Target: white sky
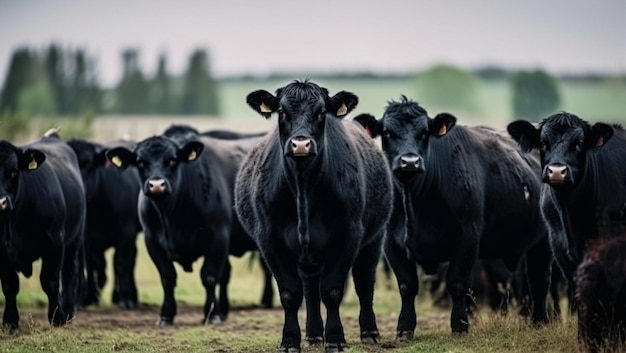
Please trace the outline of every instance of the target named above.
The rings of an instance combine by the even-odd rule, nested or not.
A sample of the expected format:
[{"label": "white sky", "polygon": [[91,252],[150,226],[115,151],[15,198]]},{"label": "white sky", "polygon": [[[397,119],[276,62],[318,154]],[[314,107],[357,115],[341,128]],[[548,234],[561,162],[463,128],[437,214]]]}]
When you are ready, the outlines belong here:
[{"label": "white sky", "polygon": [[368,70],[391,73],[424,69],[436,62],[446,62],[466,68],[495,64],[511,68],[529,68],[542,67],[555,73],[589,71],[626,73],[626,0],[580,0],[566,1],[544,0],[500,0],[484,1],[462,0],[307,0],[218,0],[175,1],[149,0],[0,0],[0,81],[4,81],[11,53],[18,46],[26,45],[44,49],[52,40],[66,47],[83,47],[97,58],[100,82],[106,86],[115,85],[121,77],[121,50],[133,46],[141,50],[140,59],[146,75],[153,76],[159,52],[167,53],[169,73],[180,74],[185,70],[191,51],[200,46],[209,50],[213,75],[221,76],[247,73],[266,74],[275,71],[355,71]]}]

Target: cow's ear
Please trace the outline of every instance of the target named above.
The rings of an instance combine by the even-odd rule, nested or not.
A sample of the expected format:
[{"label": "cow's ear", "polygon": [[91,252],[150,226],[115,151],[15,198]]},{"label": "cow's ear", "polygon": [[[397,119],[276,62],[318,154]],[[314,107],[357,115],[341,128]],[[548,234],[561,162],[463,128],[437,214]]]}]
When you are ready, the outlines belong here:
[{"label": "cow's ear", "polygon": [[539,148],[541,143],[540,140],[540,131],[531,123],[525,120],[518,120],[508,124],[507,129],[509,134],[519,145],[523,153],[529,153],[533,148]]},{"label": "cow's ear", "polygon": [[363,126],[370,137],[374,138],[378,136],[382,133],[383,128],[383,124],[372,115],[370,114],[360,114],[353,119]]},{"label": "cow's ear", "polygon": [[429,121],[429,131],[432,136],[441,137],[445,135],[455,126],[457,119],[454,115],[447,113],[438,113],[434,118]]},{"label": "cow's ear", "polygon": [[252,109],[256,111],[268,120],[273,112],[277,111],[278,107],[278,99],[273,95],[269,92],[265,90],[258,90],[248,94],[246,98],[247,103]]},{"label": "cow's ear", "polygon": [[340,91],[331,98],[330,101],[331,106],[329,110],[338,117],[344,117],[354,109],[358,104],[358,96],[351,92],[345,91]]},{"label": "cow's ear", "polygon": [[46,158],[45,154],[38,150],[34,149],[26,149],[20,154],[18,162],[18,169],[23,170],[29,171],[38,169],[44,162]]},{"label": "cow's ear", "polygon": [[97,147],[94,152],[93,164],[98,167],[107,165],[109,161],[106,155],[107,149],[102,147]]},{"label": "cow's ear", "polygon": [[204,144],[200,142],[196,141],[190,141],[183,146],[178,152],[178,159],[183,162],[192,161],[196,160],[204,148]]},{"label": "cow's ear", "polygon": [[603,123],[595,123],[591,129],[590,137],[588,140],[588,147],[600,147],[604,145],[613,135],[614,131],[610,125]]},{"label": "cow's ear", "polygon": [[107,150],[105,154],[108,160],[116,167],[124,169],[131,165],[135,165],[137,161],[137,155],[133,152],[124,147],[116,147]]}]

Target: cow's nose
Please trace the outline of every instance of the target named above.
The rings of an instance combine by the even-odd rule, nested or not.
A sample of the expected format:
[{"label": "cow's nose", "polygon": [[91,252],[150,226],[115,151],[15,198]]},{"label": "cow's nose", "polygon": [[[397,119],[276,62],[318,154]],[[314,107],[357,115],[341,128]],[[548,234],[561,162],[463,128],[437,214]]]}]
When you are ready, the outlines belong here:
[{"label": "cow's nose", "polygon": [[311,144],[311,139],[306,138],[302,137],[298,137],[291,139],[290,144],[292,150],[292,154],[295,156],[307,156],[310,154]]},{"label": "cow's nose", "polygon": [[7,197],[5,196],[0,198],[0,211],[4,211],[8,209],[9,207],[9,201]]},{"label": "cow's nose", "polygon": [[166,191],[166,187],[165,180],[163,179],[154,179],[148,181],[148,185],[150,193],[155,194],[161,194],[165,192]]},{"label": "cow's nose", "polygon": [[405,155],[400,157],[400,167],[404,170],[417,170],[420,166],[421,161],[421,157],[416,155],[411,154],[409,155]]},{"label": "cow's nose", "polygon": [[548,165],[547,170],[548,182],[553,183],[564,183],[567,177],[568,171],[568,170],[567,166],[558,164],[553,164],[555,165]]}]

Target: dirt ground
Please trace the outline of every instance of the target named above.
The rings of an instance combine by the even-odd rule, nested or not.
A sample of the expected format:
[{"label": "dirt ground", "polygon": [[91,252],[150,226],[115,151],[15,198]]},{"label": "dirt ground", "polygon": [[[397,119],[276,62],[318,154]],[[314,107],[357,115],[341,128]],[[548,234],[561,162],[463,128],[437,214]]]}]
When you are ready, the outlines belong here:
[{"label": "dirt ground", "polygon": [[[201,327],[203,316],[201,307],[179,304],[173,327],[160,328],[155,325],[159,312],[159,307],[145,304],[136,310],[122,311],[114,307],[92,308],[78,312],[68,327],[71,331],[75,330],[84,332],[104,330],[134,332],[150,340],[162,342],[169,347],[167,351],[186,350],[176,345],[182,344],[171,339],[174,335],[189,329]],[[246,337],[253,333],[266,332],[271,339],[275,339],[277,348],[282,330],[283,312],[281,308],[266,309],[252,308],[233,308],[226,321],[218,325],[213,325],[214,330],[230,337]],[[368,352],[388,352],[396,348],[406,347],[408,344],[396,342],[395,337],[397,314],[377,315],[378,328],[381,333],[381,341],[379,346],[364,346],[359,343],[358,320],[356,314],[342,314],[342,321],[349,346],[359,347]],[[34,327],[47,327],[46,312],[42,309],[21,311],[22,323],[20,331],[26,335]],[[418,317],[418,331],[426,331],[448,325],[448,314],[441,313]],[[217,346],[224,345],[223,349],[213,350],[217,352],[235,352],[224,344],[229,338],[222,339],[218,333],[214,340]],[[113,350],[134,350],[127,342],[120,342],[120,346]],[[304,338],[305,310],[300,309],[300,321]],[[324,350],[316,347],[303,350],[307,352],[315,352]],[[83,342],[87,347],[90,342]]]}]

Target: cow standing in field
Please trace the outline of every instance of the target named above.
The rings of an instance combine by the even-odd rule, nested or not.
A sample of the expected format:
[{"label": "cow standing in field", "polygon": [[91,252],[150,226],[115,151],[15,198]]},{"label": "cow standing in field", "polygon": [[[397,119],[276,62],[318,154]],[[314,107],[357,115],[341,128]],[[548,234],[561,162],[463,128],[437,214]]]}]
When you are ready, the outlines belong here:
[{"label": "cow standing in field", "polygon": [[552,257],[538,206],[541,181],[535,171],[539,166],[538,161],[519,152],[514,141],[504,134],[485,127],[456,126],[457,119],[452,114],[442,113],[430,119],[426,110],[417,103],[403,96],[399,102],[391,101],[379,121],[367,113],[355,117],[370,133],[372,137],[382,136],[382,146],[391,169],[394,173],[395,197],[394,211],[388,229],[385,253],[396,275],[402,300],[402,306],[398,321],[397,338],[401,340],[412,339],[416,325],[415,298],[418,292],[418,277],[414,260],[429,274],[436,272],[439,263],[450,261],[446,279],[446,286],[452,300],[451,326],[452,332],[466,332],[469,326],[466,299],[471,283],[471,273],[477,258],[490,259],[501,259],[511,272],[515,269],[522,255],[528,254],[528,275],[534,300],[532,318],[535,323],[547,322],[546,303]]},{"label": "cow standing in field", "polygon": [[[160,275],[164,291],[164,299],[157,325],[161,326],[173,324],[176,308],[174,289],[176,285],[176,272],[173,261],[178,262],[186,272],[192,272],[192,263],[200,257],[205,258],[200,272],[201,280],[207,295],[204,307],[204,323],[218,323],[225,319],[229,310],[227,287],[230,276],[229,251],[242,251],[235,248],[231,249],[229,244],[250,244],[249,251],[257,248],[239,224],[233,210],[233,192],[236,172],[247,151],[261,139],[256,138],[227,141],[183,133],[170,136],[154,136],[139,142],[133,150],[122,147],[112,148],[105,154],[113,164],[122,168],[132,166],[138,169],[142,185],[138,203],[139,215],[144,231],[147,250]],[[215,290],[218,283],[220,291],[219,302],[216,298]]]},{"label": "cow standing in field", "polygon": [[[540,149],[541,167],[537,172],[545,183],[541,195],[541,210],[549,231],[550,239],[557,261],[562,268],[571,285],[576,285],[575,278],[576,269],[590,247],[603,237],[602,228],[612,228],[615,224],[620,225],[624,222],[624,208],[626,203],[626,132],[619,126],[597,122],[593,126],[576,115],[562,111],[546,118],[537,126],[521,119],[508,125],[508,131],[513,138],[518,141],[523,150],[529,152],[534,149]],[[581,271],[591,271],[603,262],[593,264],[587,263]],[[579,311],[579,321],[583,320]]]},{"label": "cow standing in field", "polygon": [[[330,98],[327,89],[307,80],[293,82],[277,90],[276,96],[264,90],[254,91],[247,96],[247,103],[256,111],[266,118],[277,112],[278,124],[262,142],[251,151],[237,176],[235,194],[237,214],[244,227],[255,240],[263,257],[276,278],[285,318],[280,348],[281,352],[300,352],[301,335],[297,314],[304,295],[307,312],[305,341],[309,344],[325,344],[327,352],[343,351],[346,343],[338,308],[344,296],[345,284],[351,268],[355,287],[361,307],[359,319],[362,343],[377,343],[379,338],[373,306],[373,296],[376,268],[380,258],[385,224],[388,220],[392,195],[391,177],[381,152],[356,123],[341,121],[358,103],[358,96],[343,90]],[[325,304],[327,315],[325,328],[320,313],[320,299]]]},{"label": "cow standing in field", "polygon": [[0,141],[0,280],[5,299],[5,307],[2,324],[17,329],[19,321],[16,299],[19,289],[18,271],[30,278],[33,271],[32,264],[36,259],[42,258],[40,279],[42,288],[48,298],[48,321],[55,326],[64,324],[73,318],[79,286],[81,282],[83,258],[83,234],[85,219],[85,196],[77,160],[71,148],[53,132],[32,143],[18,147],[5,140]]},{"label": "cow standing in field", "polygon": [[111,247],[115,249],[113,264],[115,278],[112,301],[122,309],[132,309],[138,306],[138,296],[134,274],[137,253],[136,240],[141,228],[137,212],[137,201],[141,186],[139,175],[135,169],[119,170],[108,161],[105,154],[107,149],[120,146],[131,149],[136,142],[122,140],[101,144],[78,139],[73,139],[67,142],[76,154],[85,188],[87,207],[87,219],[85,229],[85,242],[87,283],[86,292],[83,299],[83,305],[99,304],[100,293],[106,282],[106,266],[105,251]]}]

